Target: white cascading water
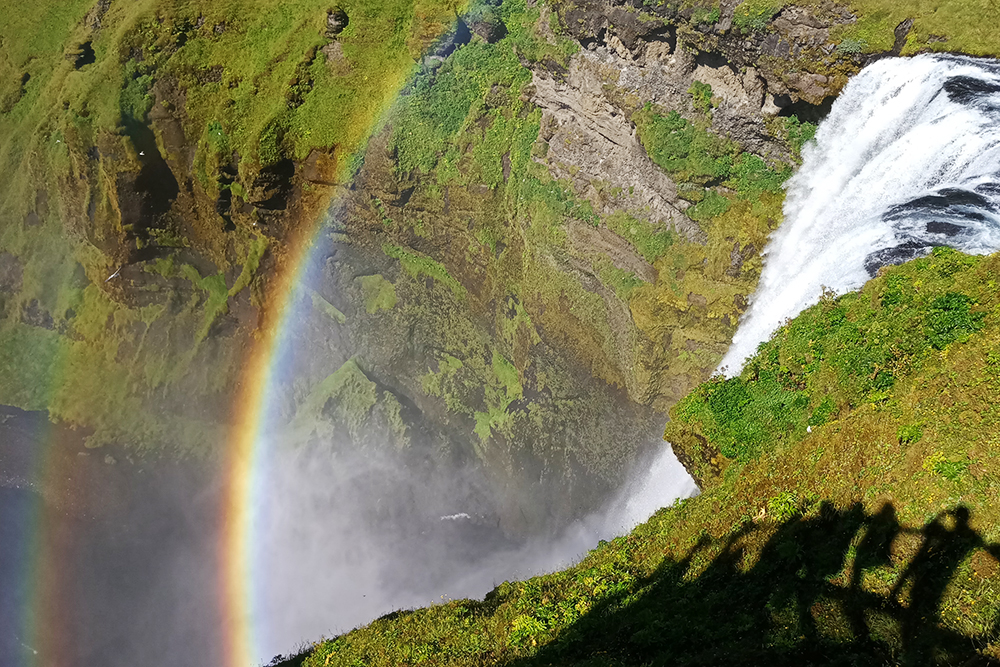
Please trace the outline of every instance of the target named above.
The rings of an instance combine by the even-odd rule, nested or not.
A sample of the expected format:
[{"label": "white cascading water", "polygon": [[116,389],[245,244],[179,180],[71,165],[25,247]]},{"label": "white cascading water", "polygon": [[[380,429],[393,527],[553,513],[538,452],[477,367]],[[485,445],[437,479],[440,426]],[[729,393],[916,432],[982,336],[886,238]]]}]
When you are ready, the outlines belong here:
[{"label": "white cascading water", "polygon": [[804,147],[802,168],[788,181],[783,223],[765,249],[765,264],[760,283],[719,370],[726,375],[735,376],[760,343],[767,340],[782,323],[818,301],[825,287],[839,294],[859,288],[882,266],[899,263],[929,253],[934,246],[949,246],[970,254],[987,254],[1000,249],[1000,62],[950,55],[923,55],[910,58],[885,59],[870,65],[849,82],[818,129],[814,143]]}]

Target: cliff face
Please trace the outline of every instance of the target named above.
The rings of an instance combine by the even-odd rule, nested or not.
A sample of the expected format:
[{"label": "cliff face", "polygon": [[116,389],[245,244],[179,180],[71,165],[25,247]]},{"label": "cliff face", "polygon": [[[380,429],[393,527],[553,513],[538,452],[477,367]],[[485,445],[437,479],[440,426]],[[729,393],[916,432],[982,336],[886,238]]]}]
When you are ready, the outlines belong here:
[{"label": "cliff face", "polygon": [[7,258],[3,288],[2,401],[33,409],[48,409],[53,417],[89,428],[92,447],[116,440],[140,449],[209,453],[224,437],[242,364],[265,311],[268,278],[283,271],[287,246],[325,210],[334,185],[345,176],[343,160],[363,144],[375,116],[391,102],[414,60],[444,29],[455,7],[443,2],[354,3],[347,12],[309,1],[281,7],[254,2],[235,12],[207,1],[182,5],[154,1],[125,4],[87,1],[42,3],[31,16],[14,11],[0,23],[4,47],[0,56],[0,155],[5,195],[0,211],[0,243]]},{"label": "cliff face", "polygon": [[[53,417],[93,429],[91,445],[118,440],[139,448],[210,452],[224,437],[245,352],[269,307],[268,284],[287,267],[286,250],[333,203],[312,257],[286,384],[279,387],[287,430],[297,442],[335,442],[349,450],[370,447],[404,458],[407,466],[473,470],[475,501],[509,533],[524,533],[580,515],[600,502],[648,446],[658,443],[665,412],[716,367],[760,274],[760,251],[780,219],[781,185],[814,121],[850,75],[872,57],[915,47],[908,22],[893,24],[891,45],[881,50],[846,42],[858,16],[839,6],[571,2],[475,4],[455,29],[447,27],[455,5],[444,2],[348,3],[336,9],[309,3],[228,14],[206,2],[181,8],[151,0],[128,8],[105,2],[68,4],[42,33],[10,22],[5,28],[4,70],[17,85],[2,90],[3,167],[10,191],[2,210],[3,402],[50,411]],[[383,112],[385,122],[369,141],[369,129]]]}]

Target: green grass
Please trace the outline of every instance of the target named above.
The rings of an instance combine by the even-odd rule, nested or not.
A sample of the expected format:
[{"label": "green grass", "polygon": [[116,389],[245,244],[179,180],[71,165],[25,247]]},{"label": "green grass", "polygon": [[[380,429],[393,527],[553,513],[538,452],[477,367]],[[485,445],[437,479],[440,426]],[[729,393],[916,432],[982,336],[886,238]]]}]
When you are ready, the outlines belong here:
[{"label": "green grass", "polygon": [[619,299],[628,304],[631,294],[646,283],[633,272],[616,267],[606,260],[602,260],[594,263],[601,281],[612,288]]},{"label": "green grass", "polygon": [[706,221],[721,215],[729,209],[730,201],[727,197],[719,194],[712,190],[706,190],[701,200],[687,210],[688,216],[697,221]]},{"label": "green grass", "polygon": [[862,15],[857,22],[843,27],[834,32],[834,38],[839,41],[838,50],[843,53],[868,53],[883,52],[891,50],[895,42],[894,29],[899,23],[891,13],[879,11],[874,13]]},{"label": "green grass", "polygon": [[0,403],[17,406],[30,410],[43,410],[48,407],[51,396],[51,385],[60,381],[54,365],[60,352],[62,342],[60,336],[55,332],[41,330],[19,323],[7,322],[0,329],[0,375],[5,379],[0,385]]},{"label": "green grass", "polygon": [[394,122],[393,146],[398,152],[397,168],[404,172],[416,170],[426,173],[434,168],[455,136],[463,127],[471,113],[485,104],[486,92],[499,85],[508,97],[517,92],[530,78],[530,72],[521,66],[513,49],[479,42],[475,42],[458,50],[432,77],[419,77]]},{"label": "green grass", "polygon": [[906,19],[915,19],[903,51],[904,56],[921,51],[937,51],[960,52],[972,55],[1000,55],[1000,44],[988,26],[1000,18],[1000,8],[987,0],[945,0],[941,2],[926,0],[907,0],[901,3],[888,0],[856,0],[849,3],[851,9],[859,18],[858,22],[833,33],[832,37],[857,46],[861,51],[872,52],[891,48],[894,41],[893,29]]},{"label": "green grass", "polygon": [[240,273],[233,285],[228,292],[229,297],[235,296],[244,289],[249,286],[257,274],[261,260],[268,247],[267,239],[263,237],[258,237],[251,242],[251,246],[249,250],[246,254],[246,260]]},{"label": "green grass", "polygon": [[391,244],[384,244],[382,250],[389,257],[399,260],[404,270],[414,278],[425,276],[439,282],[450,289],[458,297],[464,297],[466,293],[465,287],[449,273],[444,265],[430,258]]},{"label": "green grass", "polygon": [[[740,198],[751,200],[759,199],[764,192],[778,193],[791,173],[791,167],[780,163],[772,166],[759,156],[743,151],[735,142],[715,135],[705,127],[690,122],[674,110],[662,116],[648,104],[633,116],[640,140],[652,159],[678,182],[695,186],[722,182],[735,190]],[[803,143],[812,137],[815,131],[814,126],[798,123],[797,119],[786,124],[789,139],[794,150],[799,151]],[[702,109],[711,97],[711,87],[697,88],[693,87],[696,106]],[[726,210],[718,204],[711,204],[710,208],[717,212],[706,217],[715,217]]]},{"label": "green grass", "polygon": [[665,116],[657,113],[648,105],[635,114],[633,120],[636,124],[640,140],[654,162],[680,181],[702,184],[727,178],[733,168],[734,148],[730,143],[701,128],[697,127],[675,111],[668,112]]},{"label": "green grass", "polygon": [[712,89],[710,85],[699,81],[694,81],[688,91],[692,97],[695,108],[705,114],[709,114],[714,105],[712,101],[713,95]]},{"label": "green grass", "polygon": [[195,267],[188,264],[184,264],[179,267],[178,275],[190,281],[193,285],[204,293],[205,299],[202,322],[196,334],[195,339],[199,343],[206,338],[211,327],[218,317],[228,312],[229,291],[226,286],[224,275],[220,273],[206,276],[202,276]]},{"label": "green grass", "polygon": [[616,212],[604,218],[605,224],[613,231],[630,242],[643,257],[651,263],[664,254],[666,250],[678,241],[678,236],[672,230],[660,231],[653,224],[646,220],[636,218],[624,212]]},{"label": "green grass", "polygon": [[361,287],[366,310],[370,315],[382,310],[389,310],[397,304],[397,295],[393,284],[378,274],[363,276],[356,278]]},{"label": "green grass", "polygon": [[[969,281],[983,261],[940,247],[929,257],[886,272],[860,292],[835,299],[825,299],[779,330],[771,341],[761,345],[756,356],[748,362],[739,377],[706,383],[673,408],[674,420],[667,430],[674,431],[693,428],[718,447],[725,458],[747,462],[784,441],[804,438],[808,426],[822,424],[833,414],[843,414],[865,405],[878,405],[892,398],[897,380],[918,370],[925,361],[952,344],[964,342],[983,327],[987,313],[978,306],[979,300],[991,299],[980,281]],[[962,283],[975,292],[975,297],[953,290]],[[905,432],[907,442],[913,439],[911,431]]]},{"label": "green grass", "polygon": [[817,125],[807,122],[802,122],[795,116],[789,116],[784,118],[784,134],[793,152],[796,156],[800,156],[803,146],[814,138],[817,129]]},{"label": "green grass", "polygon": [[771,18],[775,15],[787,4],[787,0],[745,0],[735,8],[733,19],[733,26],[744,32],[756,32],[763,31],[767,26]]},{"label": "green grass", "polygon": [[721,15],[720,5],[706,6],[702,6],[698,5],[692,10],[690,22],[695,25],[701,25],[703,24],[712,25],[719,22]]}]

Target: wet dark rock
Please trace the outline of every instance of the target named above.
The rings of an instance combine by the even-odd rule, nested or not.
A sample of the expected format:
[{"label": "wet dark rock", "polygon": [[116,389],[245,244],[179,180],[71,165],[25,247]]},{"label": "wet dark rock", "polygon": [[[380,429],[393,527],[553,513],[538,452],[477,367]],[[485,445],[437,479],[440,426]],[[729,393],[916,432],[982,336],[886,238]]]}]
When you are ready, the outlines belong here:
[{"label": "wet dark rock", "polygon": [[50,313],[41,306],[37,299],[33,299],[22,309],[21,320],[26,325],[52,330],[55,328],[54,320]]},{"label": "wet dark rock", "polygon": [[432,55],[442,58],[445,58],[452,54],[456,49],[469,43],[472,37],[472,33],[467,23],[463,19],[458,19],[454,27],[440,39],[438,41]]},{"label": "wet dark rock", "polygon": [[964,76],[955,76],[946,81],[943,87],[945,91],[952,100],[960,104],[968,104],[986,95],[993,94],[1000,92],[1000,85],[990,83],[979,78]]},{"label": "wet dark rock", "polygon": [[894,44],[891,53],[894,56],[899,56],[906,44],[906,41],[914,22],[912,18],[902,21],[894,30]]},{"label": "wet dark rock", "polygon": [[15,294],[20,291],[22,285],[23,271],[23,267],[17,257],[7,252],[2,252],[0,255],[0,293]]},{"label": "wet dark rock", "polygon": [[327,11],[326,31],[326,35],[332,39],[342,33],[345,28],[349,25],[349,18],[347,13],[342,8],[336,7]]},{"label": "wet dark rock", "polygon": [[290,159],[285,159],[261,169],[248,194],[250,201],[259,208],[269,210],[285,210],[292,190],[292,181],[295,171],[295,163]]},{"label": "wet dark rock", "polygon": [[[555,8],[566,31],[585,47],[595,42],[605,41],[609,33],[617,37],[628,50],[635,51],[640,45],[640,41],[667,34],[669,28],[666,22],[654,19],[622,6],[615,6],[604,0],[583,0],[572,2],[560,2],[555,4]],[[674,9],[665,7],[656,10],[661,11],[669,19]]]},{"label": "wet dark rock", "polygon": [[932,245],[922,241],[911,240],[894,247],[876,251],[868,255],[865,261],[865,268],[870,277],[874,277],[881,267],[902,264],[916,258],[925,256],[931,251]]},{"label": "wet dark rock", "polygon": [[86,66],[96,62],[96,54],[90,40],[79,45],[67,53],[67,58],[73,62],[76,69],[79,70]]},{"label": "wet dark rock", "polygon": [[926,231],[930,233],[941,234],[948,236],[954,236],[963,230],[962,226],[942,221],[933,221],[926,224]]},{"label": "wet dark rock", "polygon": [[[179,193],[179,184],[167,162],[161,154],[153,131],[149,125],[135,119],[125,119],[125,127],[136,151],[140,167],[139,172],[123,172],[118,175],[116,188],[122,228],[126,230],[126,238],[148,240],[149,230],[160,228],[163,218],[170,210]],[[131,261],[139,259],[137,254]]]},{"label": "wet dark rock", "polygon": [[[814,104],[802,99],[793,102],[789,96],[781,96],[775,97],[775,103],[780,109],[778,116],[794,116],[803,121],[817,124],[829,114],[836,98],[833,94]],[[778,97],[784,98],[779,100]]]}]

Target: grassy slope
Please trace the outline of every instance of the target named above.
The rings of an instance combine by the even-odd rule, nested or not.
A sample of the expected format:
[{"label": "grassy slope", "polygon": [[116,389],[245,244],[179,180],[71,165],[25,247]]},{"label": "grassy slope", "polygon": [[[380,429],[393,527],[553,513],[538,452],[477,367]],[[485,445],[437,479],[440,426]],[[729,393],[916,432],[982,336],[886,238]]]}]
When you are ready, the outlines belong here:
[{"label": "grassy slope", "polygon": [[[462,4],[456,1],[376,2],[360,0],[341,4],[352,20],[339,40],[351,67],[344,75],[312,63],[313,90],[307,91],[305,104],[288,113],[289,82],[311,50],[323,46],[327,4],[306,0],[291,3],[181,2],[146,0],[110,8],[96,34],[82,20],[92,3],[43,2],[32,15],[45,17],[43,21],[28,20],[16,11],[0,19],[0,33],[6,46],[2,66],[13,75],[3,79],[12,88],[22,72],[31,74],[23,96],[0,119],[3,137],[30,140],[45,123],[59,125],[69,120],[58,102],[68,103],[70,111],[82,115],[95,130],[115,130],[119,117],[119,95],[129,73],[128,63],[138,61],[140,71],[175,76],[192,87],[188,105],[190,139],[196,143],[211,120],[220,122],[231,138],[232,148],[245,157],[260,159],[261,134],[277,118],[290,129],[290,154],[302,158],[313,148],[343,146],[348,154],[358,148],[425,46],[448,25]],[[98,62],[77,72],[64,55],[85,39],[92,39]],[[220,81],[198,81],[198,75],[220,68]],[[30,115],[32,126],[23,126]]]},{"label": "grassy slope", "polygon": [[[759,664],[798,664],[815,661],[843,664],[952,664],[977,657],[981,661],[1000,658],[997,630],[1000,619],[1000,525],[997,508],[1000,366],[994,350],[1000,340],[1000,304],[993,279],[1000,266],[1000,257],[974,258],[943,250],[932,257],[888,270],[858,293],[828,300],[799,316],[766,345],[740,378],[705,384],[675,410],[675,423],[710,435],[708,442],[733,456],[703,494],[663,510],[630,535],[599,546],[574,568],[521,583],[504,583],[481,602],[466,600],[389,616],[355,632],[317,646],[303,665],[504,664],[713,664],[736,659]],[[761,434],[754,448],[725,449],[725,434],[704,427],[713,405],[723,411],[733,407],[711,399],[726,387],[741,387],[749,397],[737,411],[740,432]],[[891,379],[878,380],[882,354],[893,359]],[[798,410],[745,409],[747,405],[798,405]],[[716,412],[714,423],[733,424]]]},{"label": "grassy slope", "polygon": [[[994,56],[1000,54],[1000,47],[991,28],[1000,18],[1000,7],[988,0],[850,0],[844,3],[858,19],[853,23],[834,29],[831,36],[841,47],[842,53],[872,53],[890,51],[895,43],[894,29],[906,20],[914,20],[903,50],[904,56],[925,51],[948,51],[980,56]],[[791,2],[784,0],[745,0],[736,7],[733,25],[748,31],[766,29],[769,19],[786,5],[821,6],[825,4],[814,0]],[[711,16],[713,22],[718,20],[718,13]]]},{"label": "grassy slope", "polygon": [[905,55],[925,50],[957,52],[973,55],[997,55],[1000,51],[995,34],[989,27],[1000,20],[1000,8],[988,0],[946,0],[942,1],[912,0],[897,2],[890,0],[856,0],[847,3],[860,19],[855,25],[846,29],[836,37],[857,40],[863,51],[889,50],[894,42],[893,29],[907,19],[915,20],[903,51]]}]

